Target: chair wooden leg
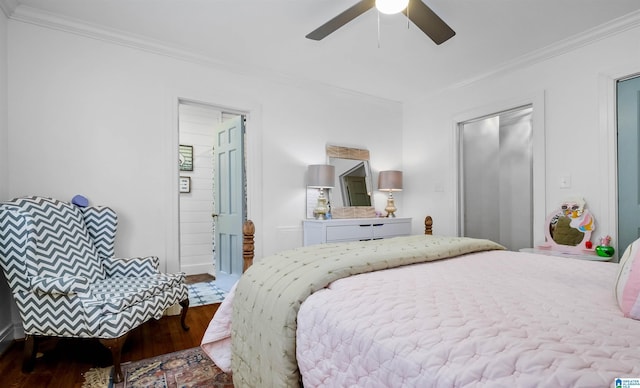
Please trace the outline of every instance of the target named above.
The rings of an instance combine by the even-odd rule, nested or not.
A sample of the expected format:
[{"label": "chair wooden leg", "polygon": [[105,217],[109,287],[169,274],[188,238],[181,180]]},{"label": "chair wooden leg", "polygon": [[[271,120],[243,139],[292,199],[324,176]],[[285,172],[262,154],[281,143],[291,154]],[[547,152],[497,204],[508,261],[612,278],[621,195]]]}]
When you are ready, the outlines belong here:
[{"label": "chair wooden leg", "polygon": [[123,382],[124,378],[121,368],[121,353],[123,345],[127,337],[127,333],[117,338],[109,339],[105,339],[101,338],[100,343],[111,351],[114,368],[113,373],[113,382],[118,383]]},{"label": "chair wooden leg", "polygon": [[184,300],[179,302],[179,303],[182,307],[181,316],[181,325],[184,331],[188,331],[190,328],[186,324],[186,317],[187,311],[189,307],[189,302],[190,304],[188,297]]},{"label": "chair wooden leg", "polygon": [[35,362],[37,347],[37,340],[36,336],[30,335],[26,335],[24,347],[23,360],[22,371],[26,373],[30,372],[33,370]]}]

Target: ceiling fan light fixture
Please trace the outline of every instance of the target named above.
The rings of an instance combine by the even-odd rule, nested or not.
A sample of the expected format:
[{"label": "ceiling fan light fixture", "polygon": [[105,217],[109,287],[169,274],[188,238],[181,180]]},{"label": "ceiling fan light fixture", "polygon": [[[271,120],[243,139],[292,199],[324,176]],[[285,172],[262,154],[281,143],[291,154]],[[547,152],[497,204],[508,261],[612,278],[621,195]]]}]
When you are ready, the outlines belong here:
[{"label": "ceiling fan light fixture", "polygon": [[379,12],[386,14],[395,14],[403,11],[408,6],[409,0],[376,0],[375,5]]}]

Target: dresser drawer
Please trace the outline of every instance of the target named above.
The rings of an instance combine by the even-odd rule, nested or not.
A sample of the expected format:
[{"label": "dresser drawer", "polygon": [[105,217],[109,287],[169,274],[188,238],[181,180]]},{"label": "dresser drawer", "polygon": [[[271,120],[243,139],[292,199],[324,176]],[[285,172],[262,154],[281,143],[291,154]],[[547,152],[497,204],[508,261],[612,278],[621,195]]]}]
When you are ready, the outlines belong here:
[{"label": "dresser drawer", "polygon": [[411,224],[408,222],[404,222],[400,223],[379,223],[373,224],[373,239],[385,238],[408,235],[411,233]]},{"label": "dresser drawer", "polygon": [[305,246],[318,244],[351,241],[379,239],[398,236],[407,235],[411,233],[411,218],[357,218],[353,219],[319,220],[303,220],[303,242]]},{"label": "dresser drawer", "polygon": [[357,225],[347,225],[327,226],[326,231],[326,242],[341,241],[368,240],[372,238],[372,224],[359,224]]}]

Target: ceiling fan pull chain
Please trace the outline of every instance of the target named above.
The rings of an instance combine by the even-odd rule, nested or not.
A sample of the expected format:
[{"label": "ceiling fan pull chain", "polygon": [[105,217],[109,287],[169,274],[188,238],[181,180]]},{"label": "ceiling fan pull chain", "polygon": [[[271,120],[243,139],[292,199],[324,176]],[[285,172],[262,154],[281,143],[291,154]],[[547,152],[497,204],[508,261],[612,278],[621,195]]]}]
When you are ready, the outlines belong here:
[{"label": "ceiling fan pull chain", "polygon": [[380,48],[380,13],[381,12],[377,11],[377,38],[378,48]]}]

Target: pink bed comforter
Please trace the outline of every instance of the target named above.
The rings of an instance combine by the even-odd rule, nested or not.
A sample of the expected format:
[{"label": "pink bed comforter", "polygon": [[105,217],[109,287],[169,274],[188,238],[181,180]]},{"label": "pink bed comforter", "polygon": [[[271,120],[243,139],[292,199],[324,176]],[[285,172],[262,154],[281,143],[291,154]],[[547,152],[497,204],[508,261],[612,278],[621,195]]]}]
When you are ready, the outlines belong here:
[{"label": "pink bed comforter", "polygon": [[[305,387],[462,387],[467,386],[552,387],[613,387],[615,377],[640,377],[640,321],[624,318],[617,306],[613,290],[617,268],[616,264],[502,251],[491,251],[440,261],[368,273],[338,280],[307,298],[300,308],[297,323],[297,360]],[[232,293],[228,295],[212,321],[203,340],[203,348],[223,370],[230,372],[230,337]]]},{"label": "pink bed comforter", "polygon": [[640,321],[624,318],[617,306],[613,290],[617,264],[503,251],[489,251],[446,260],[369,273],[338,280],[307,298],[298,313],[297,358],[305,387],[462,387],[466,386],[545,387],[612,387],[616,377],[640,377]]},{"label": "pink bed comforter", "polygon": [[231,373],[231,335],[232,311],[233,301],[235,294],[236,284],[231,289],[215,313],[213,318],[210,322],[201,342],[201,347],[205,353],[209,356],[220,369],[227,373]]}]

